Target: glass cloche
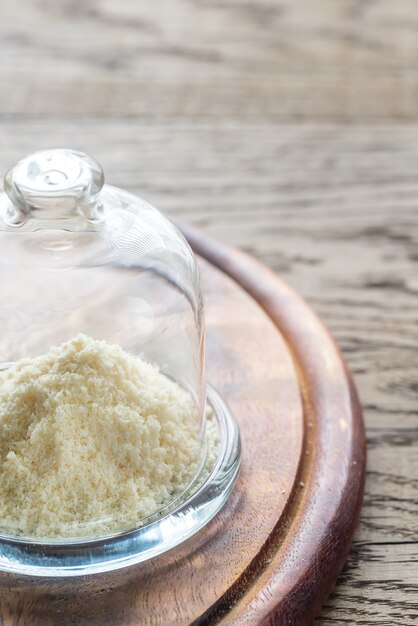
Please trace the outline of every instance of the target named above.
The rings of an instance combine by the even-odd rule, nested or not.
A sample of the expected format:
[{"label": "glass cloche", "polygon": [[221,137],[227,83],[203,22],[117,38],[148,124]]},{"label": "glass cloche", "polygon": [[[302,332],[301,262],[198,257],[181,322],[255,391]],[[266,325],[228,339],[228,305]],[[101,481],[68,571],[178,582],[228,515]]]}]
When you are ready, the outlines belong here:
[{"label": "glass cloche", "polygon": [[[240,445],[237,425],[222,399],[205,382],[204,351],[204,307],[199,269],[193,253],[185,238],[171,221],[145,201],[126,191],[107,185],[100,165],[87,154],[64,149],[55,149],[35,153],[23,159],[8,171],[4,179],[4,193],[0,194],[0,369],[4,371],[22,359],[34,358],[80,334],[118,346],[131,355],[138,355],[189,394],[191,401],[190,418],[201,448],[199,464],[186,489],[147,517],[105,533],[59,540],[15,535],[0,530],[0,571],[41,576],[62,576],[88,574],[115,569],[155,557],[185,540],[210,520],[226,501],[236,478],[240,461]],[[205,417],[209,414],[217,430],[216,459],[208,471],[207,460],[208,438]]]}]

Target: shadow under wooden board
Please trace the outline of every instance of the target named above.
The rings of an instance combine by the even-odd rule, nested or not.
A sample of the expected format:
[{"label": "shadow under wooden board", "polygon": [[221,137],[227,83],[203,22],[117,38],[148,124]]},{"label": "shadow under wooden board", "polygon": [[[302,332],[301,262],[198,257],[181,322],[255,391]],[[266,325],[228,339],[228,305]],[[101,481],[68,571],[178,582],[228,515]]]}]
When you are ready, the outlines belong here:
[{"label": "shadow under wooden board", "polygon": [[336,346],[324,327],[303,300],[262,264],[187,227],[182,228],[200,259],[206,296],[207,348],[207,379],[226,398],[240,425],[243,448],[243,462],[238,482],[226,506],[207,527],[183,545],[145,566],[135,567],[108,575],[67,581],[65,588],[54,582],[34,580],[10,582],[9,577],[0,577],[1,623],[5,626],[30,625],[165,626],[226,624],[231,625],[310,625],[333,585],[346,558],[362,500],[365,466],[365,443],[361,411],[353,383]]}]

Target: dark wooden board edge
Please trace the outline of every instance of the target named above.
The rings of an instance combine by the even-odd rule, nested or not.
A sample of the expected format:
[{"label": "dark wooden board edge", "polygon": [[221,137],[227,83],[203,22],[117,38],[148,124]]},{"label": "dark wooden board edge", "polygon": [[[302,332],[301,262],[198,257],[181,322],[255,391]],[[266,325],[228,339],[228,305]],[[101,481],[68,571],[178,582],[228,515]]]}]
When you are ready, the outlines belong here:
[{"label": "dark wooden board edge", "polygon": [[222,597],[194,622],[194,626],[203,626],[216,623],[263,625],[309,625],[329,594],[346,560],[363,499],[366,459],[365,435],[360,403],[350,374],[337,347],[326,329],[308,305],[282,280],[262,264],[244,253],[219,242],[188,226],[181,225],[181,229],[195,252],[231,277],[256,300],[272,320],[284,337],[293,356],[299,380],[304,410],[305,432],[304,449],[299,470],[298,487],[293,493],[284,514],[266,543],[262,552],[256,556],[247,570]]}]

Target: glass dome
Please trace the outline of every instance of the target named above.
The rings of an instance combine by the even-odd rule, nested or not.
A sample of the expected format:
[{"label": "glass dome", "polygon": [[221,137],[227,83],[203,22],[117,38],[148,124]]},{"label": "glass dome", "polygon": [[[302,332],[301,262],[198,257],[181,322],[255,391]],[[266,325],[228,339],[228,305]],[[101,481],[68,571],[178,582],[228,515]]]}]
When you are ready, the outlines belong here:
[{"label": "glass dome", "polygon": [[172,222],[143,200],[125,191],[104,184],[104,175],[98,163],[84,154],[65,150],[49,150],[26,157],[6,174],[0,207],[0,297],[1,305],[0,367],[4,368],[19,359],[45,353],[51,346],[60,344],[80,333],[115,344],[156,364],[163,373],[175,380],[192,395],[196,409],[196,425],[203,438],[205,424],[204,337],[203,298],[198,266],[188,243]]},{"label": "glass dome", "polygon": [[[198,265],[189,244],[171,221],[143,200],[128,192],[105,184],[102,169],[96,161],[83,153],[55,148],[30,155],[9,170],[4,179],[4,193],[0,195],[0,321],[0,369],[5,370],[20,359],[36,357],[82,333],[93,338],[117,345],[131,354],[140,356],[190,394],[193,408],[190,415],[200,442],[201,456],[199,472],[205,460],[206,440],[206,407],[207,391],[204,372],[204,313],[202,289]],[[179,528],[179,536],[193,533],[211,518],[225,501],[237,474],[240,456],[238,431],[232,417],[214,391],[210,403],[217,417],[221,441],[220,450],[211,485],[201,485],[193,496],[206,510],[196,517],[196,501],[190,507],[189,531]],[[130,563],[145,559],[137,555],[149,548],[137,536],[130,549]],[[173,543],[173,532],[162,541],[161,525],[157,533],[154,527],[151,536],[160,537],[154,556]],[[100,552],[96,565],[102,571],[112,567]],[[66,559],[61,555],[54,566],[57,572]],[[88,574],[95,562],[90,551]],[[4,558],[14,561],[17,557],[14,553]],[[141,532],[152,532],[146,527]]]}]

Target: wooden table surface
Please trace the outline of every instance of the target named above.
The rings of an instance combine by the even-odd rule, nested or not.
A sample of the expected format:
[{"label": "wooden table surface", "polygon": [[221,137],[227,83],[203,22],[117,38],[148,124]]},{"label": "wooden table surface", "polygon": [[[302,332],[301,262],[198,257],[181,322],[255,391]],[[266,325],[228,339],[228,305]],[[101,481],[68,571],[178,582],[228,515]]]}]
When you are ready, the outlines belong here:
[{"label": "wooden table surface", "polygon": [[282,275],[310,302],[335,335],[355,376],[364,407],[369,452],[365,504],[350,559],[316,624],[412,625],[418,623],[418,466],[417,371],[418,323],[418,4],[413,0],[274,0],[155,0],[146,3],[127,0],[30,0],[2,3],[0,81],[0,168],[2,172],[18,158],[36,149],[67,146],[91,152],[104,166],[108,181],[138,193],[163,210],[253,254]]}]

